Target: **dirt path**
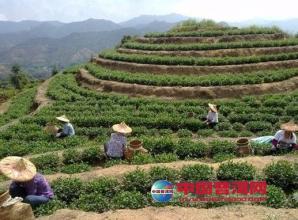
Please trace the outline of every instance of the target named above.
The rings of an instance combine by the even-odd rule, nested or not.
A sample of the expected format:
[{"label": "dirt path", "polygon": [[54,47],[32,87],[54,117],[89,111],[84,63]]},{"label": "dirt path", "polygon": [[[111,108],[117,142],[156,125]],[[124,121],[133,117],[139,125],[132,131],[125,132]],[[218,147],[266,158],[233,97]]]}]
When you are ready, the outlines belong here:
[{"label": "dirt path", "polygon": [[213,220],[217,219],[226,220],[298,220],[298,209],[275,209],[262,206],[242,205],[234,205],[232,206],[227,206],[209,209],[197,208],[174,207],[170,206],[161,208],[151,207],[135,210],[127,209],[105,212],[106,213],[99,214],[92,212],[86,212],[75,210],[64,209],[56,211],[53,215],[38,218],[38,220],[79,220],[83,219],[88,220],[129,220],[133,219],[142,220]]},{"label": "dirt path", "polygon": [[6,102],[0,104],[0,115],[5,113],[8,109],[11,103],[11,100],[7,100]]},{"label": "dirt path", "polygon": [[52,79],[53,78],[50,78],[46,80],[37,88],[37,91],[34,102],[35,102],[38,107],[31,113],[31,115],[35,115],[40,109],[47,105],[51,104],[52,102],[53,101],[49,99],[46,94],[47,94],[47,89],[48,91],[49,84]]},{"label": "dirt path", "polygon": [[268,93],[277,93],[289,91],[292,91],[298,88],[298,77],[294,77],[284,81],[269,83],[246,85],[213,86],[207,87],[196,86],[192,87],[172,86],[174,87],[166,86],[154,86],[137,84],[120,82],[117,81],[101,80],[88,73],[88,71],[84,69],[80,69],[79,73],[77,75],[77,80],[81,82],[83,86],[85,86],[91,89],[107,92],[114,92],[123,94],[127,94],[135,96],[144,96],[167,97],[181,99],[189,98],[187,99],[202,98],[212,99],[231,98],[237,98],[242,97],[246,95],[260,95]]}]

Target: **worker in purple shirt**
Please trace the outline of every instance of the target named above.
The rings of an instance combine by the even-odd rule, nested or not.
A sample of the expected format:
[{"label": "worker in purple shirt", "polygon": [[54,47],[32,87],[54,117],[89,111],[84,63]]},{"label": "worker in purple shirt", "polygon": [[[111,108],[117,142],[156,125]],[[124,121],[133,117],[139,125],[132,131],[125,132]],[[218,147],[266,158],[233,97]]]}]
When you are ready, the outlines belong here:
[{"label": "worker in purple shirt", "polygon": [[10,195],[13,197],[22,197],[24,202],[30,204],[32,207],[49,202],[49,200],[53,198],[54,194],[49,184],[43,175],[36,172],[36,168],[33,163],[28,160],[24,158],[11,156],[5,158],[0,161],[0,171],[6,176],[12,180],[12,182],[9,188]]}]

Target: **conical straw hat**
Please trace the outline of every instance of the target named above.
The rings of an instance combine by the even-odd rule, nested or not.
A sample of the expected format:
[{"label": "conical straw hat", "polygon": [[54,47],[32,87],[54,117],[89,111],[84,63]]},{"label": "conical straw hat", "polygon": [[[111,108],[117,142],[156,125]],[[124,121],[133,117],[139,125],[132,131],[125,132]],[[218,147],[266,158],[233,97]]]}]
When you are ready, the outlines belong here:
[{"label": "conical straw hat", "polygon": [[132,129],[123,122],[119,123],[121,124],[116,124],[112,126],[112,129],[116,132],[122,133],[124,134],[131,133],[132,131]]},{"label": "conical straw hat", "polygon": [[68,123],[69,122],[71,121],[64,115],[61,116],[55,118],[57,119],[57,120]]},{"label": "conical straw hat", "polygon": [[7,177],[18,182],[24,182],[32,180],[36,174],[36,168],[34,164],[28,160],[24,158],[15,156],[4,157],[0,162],[0,172]]},{"label": "conical straw hat", "polygon": [[209,108],[214,112],[218,112],[217,111],[216,105],[209,103],[208,104]]},{"label": "conical straw hat", "polygon": [[287,122],[289,123],[285,123],[281,125],[281,129],[284,130],[293,132],[298,131],[298,125],[297,125],[293,122]]}]

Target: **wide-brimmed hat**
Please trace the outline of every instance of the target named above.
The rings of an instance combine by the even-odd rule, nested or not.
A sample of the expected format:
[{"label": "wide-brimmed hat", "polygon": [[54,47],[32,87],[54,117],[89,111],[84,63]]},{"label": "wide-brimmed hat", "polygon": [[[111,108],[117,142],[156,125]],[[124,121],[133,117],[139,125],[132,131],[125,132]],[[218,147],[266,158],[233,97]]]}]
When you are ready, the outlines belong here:
[{"label": "wide-brimmed hat", "polygon": [[297,125],[293,122],[287,122],[289,123],[285,123],[281,125],[281,129],[284,130],[293,132],[298,131],[298,125]]},{"label": "wide-brimmed hat", "polygon": [[209,108],[214,112],[217,112],[217,108],[216,105],[209,103],[208,104]]},{"label": "wide-brimmed hat", "polygon": [[71,121],[64,115],[61,115],[63,116],[56,117],[56,119],[63,122],[67,122],[67,123]]},{"label": "wide-brimmed hat", "polygon": [[27,159],[21,157],[13,156],[3,158],[0,162],[0,172],[7,177],[15,181],[20,182],[24,182],[32,180],[36,174],[36,168],[34,164]]},{"label": "wide-brimmed hat", "polygon": [[132,131],[132,129],[123,122],[119,123],[121,124],[116,124],[112,126],[112,129],[116,132],[125,134],[133,132]]}]

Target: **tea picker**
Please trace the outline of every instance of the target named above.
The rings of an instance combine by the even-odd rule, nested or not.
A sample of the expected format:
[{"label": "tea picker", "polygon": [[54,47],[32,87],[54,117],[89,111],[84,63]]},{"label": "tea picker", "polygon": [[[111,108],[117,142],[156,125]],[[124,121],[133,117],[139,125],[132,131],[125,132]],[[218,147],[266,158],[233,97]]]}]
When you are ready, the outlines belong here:
[{"label": "tea picker", "polygon": [[294,149],[298,150],[297,140],[296,136],[295,131],[298,131],[298,125],[292,122],[288,122],[281,125],[281,130],[277,131],[275,135],[273,136],[265,136],[252,139],[251,141],[255,143],[266,144],[272,144],[272,146],[271,150],[274,152],[284,149],[286,150],[290,150]]},{"label": "tea picker", "polygon": [[135,146],[141,144],[134,141],[127,148],[127,140],[126,136],[130,134],[131,134],[132,130],[129,126],[124,123],[126,122],[121,122],[120,124],[116,124],[112,126],[112,130],[115,132],[111,134],[110,140],[105,144],[104,145],[104,149],[106,154],[109,159],[130,159],[133,155],[135,150],[138,148],[139,151],[146,152],[144,148],[140,146]]},{"label": "tea picker", "polygon": [[0,162],[0,172],[5,176],[12,180],[12,183],[10,184],[9,191],[10,196],[15,199],[8,198],[5,204],[9,206],[10,205],[23,200],[24,203],[28,203],[32,206],[37,206],[49,202],[53,197],[53,192],[49,184],[43,175],[36,172],[36,168],[34,164],[25,158],[13,156],[3,158]]},{"label": "tea picker", "polygon": [[218,117],[218,111],[220,106],[209,103],[208,105],[209,109],[207,116],[202,119],[202,121],[203,119],[205,124],[206,122],[206,126],[207,124],[209,128],[214,128],[218,123],[219,122]]},{"label": "tea picker", "polygon": [[56,135],[57,138],[61,138],[68,137],[75,135],[75,131],[72,124],[71,124],[69,119],[64,115],[63,115],[59,117],[56,117],[56,119],[64,124],[63,126],[63,130],[62,128],[58,129],[58,131]]}]

